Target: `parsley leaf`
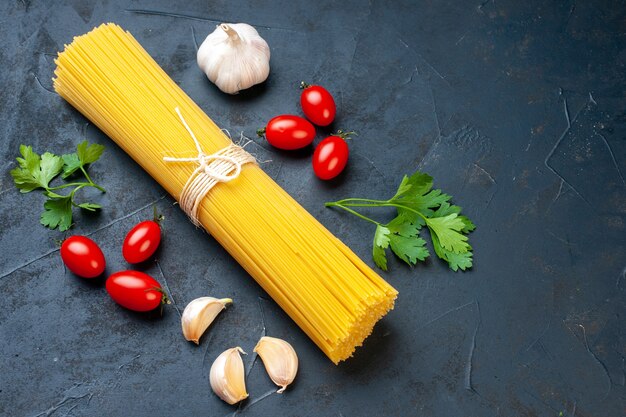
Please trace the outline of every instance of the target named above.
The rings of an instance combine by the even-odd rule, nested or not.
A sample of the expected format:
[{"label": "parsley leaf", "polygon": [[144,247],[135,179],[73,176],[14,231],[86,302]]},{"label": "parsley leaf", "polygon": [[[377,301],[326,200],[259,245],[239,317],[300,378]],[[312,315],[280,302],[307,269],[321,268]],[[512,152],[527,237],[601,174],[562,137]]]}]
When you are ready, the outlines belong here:
[{"label": "parsley leaf", "polygon": [[101,208],[102,206],[98,204],[94,203],[82,203],[77,205],[79,206],[77,207],[90,211],[96,211],[96,210]]},{"label": "parsley leaf", "polygon": [[[377,226],[374,238],[373,247],[374,262],[383,270],[387,270],[386,248],[390,248],[393,253],[409,265],[414,265],[419,261],[425,260],[429,255],[425,240],[419,236],[423,226],[427,226],[437,256],[448,262],[449,267],[455,271],[469,269],[472,265],[472,253],[467,234],[474,230],[476,226],[465,216],[461,214],[462,207],[450,203],[452,197],[438,189],[433,189],[433,178],[427,174],[417,171],[410,176],[404,176],[394,196],[388,200],[377,200],[358,198],[351,198],[326,203],[326,207],[339,207]],[[398,215],[387,224],[382,224],[355,211],[353,207],[395,207]]]},{"label": "parsley leaf", "polygon": [[[92,203],[76,203],[74,199],[75,193],[79,190],[86,187],[93,187],[103,192],[106,190],[94,183],[87,173],[85,167],[99,159],[104,149],[103,145],[95,144],[89,145],[87,141],[83,141],[77,147],[77,152],[60,156],[47,152],[41,156],[32,150],[32,146],[20,145],[20,151],[21,157],[16,158],[19,166],[10,171],[16,186],[23,194],[42,187],[48,200],[44,203],[44,210],[40,219],[41,224],[52,229],[57,228],[62,231],[68,230],[72,225],[72,207],[76,206],[89,211],[94,211],[102,207],[98,204]],[[80,169],[86,180],[85,182],[73,182],[53,187],[49,184],[56,176],[63,172],[62,178],[66,178]],[[66,195],[59,194],[55,191],[68,187],[74,187],[72,191]]]},{"label": "parsley leaf", "polygon": [[90,146],[86,140],[77,145],[77,154],[83,166],[94,162],[98,160],[102,154],[104,150],[104,146],[99,144],[91,144]]},{"label": "parsley leaf", "polygon": [[431,235],[435,252],[439,258],[444,260],[448,262],[450,269],[456,272],[459,268],[464,271],[467,269],[472,267],[472,259],[473,253],[469,251],[460,254],[448,251],[441,246],[436,235]]},{"label": "parsley leaf", "polygon": [[390,230],[386,227],[379,224],[376,229],[374,237],[373,246],[373,259],[377,266],[386,271],[387,269],[387,261],[386,257],[385,250],[390,244]]},{"label": "parsley leaf", "polygon": [[63,168],[63,178],[67,178],[78,170],[83,169],[87,165],[92,163],[98,160],[104,151],[104,146],[97,144],[91,144],[90,146],[86,140],[77,145],[77,152],[64,155],[62,157],[64,163]]},{"label": "parsley leaf", "polygon": [[62,178],[64,179],[68,177],[78,170],[82,167],[80,159],[76,153],[71,153],[73,154],[69,154],[61,155],[64,163],[63,168],[63,173]]},{"label": "parsley leaf", "polygon": [[44,204],[45,211],[41,214],[40,220],[41,224],[52,229],[56,228],[58,226],[60,231],[66,231],[72,226],[72,203],[71,196],[68,195],[62,198],[52,198],[47,200]]},{"label": "parsley leaf", "polygon": [[426,241],[421,238],[411,238],[396,234],[390,234],[390,246],[393,252],[403,261],[410,265],[415,265],[418,260],[423,261],[430,255],[425,245]]},{"label": "parsley leaf", "polygon": [[42,188],[47,189],[50,181],[61,172],[63,162],[60,157],[47,152],[40,156],[32,150],[32,147],[21,145],[19,150],[24,158],[16,158],[20,166],[10,171],[10,173],[14,180],[16,187],[20,189],[22,193],[26,193],[38,188]]},{"label": "parsley leaf", "polygon": [[425,221],[432,232],[437,235],[439,241],[442,247],[450,251],[458,253],[462,253],[466,252],[471,248],[467,242],[468,238],[460,232],[465,226],[456,213],[452,213],[444,217],[440,217],[430,218]]}]

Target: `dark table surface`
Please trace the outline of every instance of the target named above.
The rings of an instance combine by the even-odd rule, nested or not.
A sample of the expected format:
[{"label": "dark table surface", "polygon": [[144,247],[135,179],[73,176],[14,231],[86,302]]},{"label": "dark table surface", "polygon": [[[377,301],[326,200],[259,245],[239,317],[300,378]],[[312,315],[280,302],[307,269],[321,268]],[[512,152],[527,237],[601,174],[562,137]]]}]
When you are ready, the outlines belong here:
[{"label": "dark table surface", "polygon": [[[0,4],[2,167],[0,179],[0,416],[224,416],[234,413],[261,416],[619,416],[625,414],[626,198],[626,8],[623,2],[419,1],[92,1],[4,1]],[[476,264],[470,272],[454,273],[435,258],[410,269],[393,258],[384,277],[401,292],[396,306],[351,360],[335,367],[225,251],[209,235],[193,227],[168,195],[110,140],[51,90],[54,54],[74,37],[110,20],[131,31],[163,68],[220,126],[249,137],[274,114],[299,112],[299,81],[324,84],[337,98],[338,116],[334,126],[357,130],[347,173],[334,182],[322,183],[311,174],[310,153],[275,153],[259,140],[251,146],[270,175],[371,266],[372,228],[355,217],[324,208],[323,202],[351,196],[388,197],[404,174],[420,169],[434,176],[436,185],[452,195],[479,227],[471,236]],[[157,260],[141,267],[165,285],[176,304],[167,307],[163,316],[134,314],[111,302],[101,281],[82,280],[64,269],[55,241],[71,234],[87,234],[101,245],[107,257],[109,273],[128,268],[119,251],[125,234],[137,221],[150,218],[154,204],[165,214],[164,237]],[[90,172],[109,192],[89,195],[105,207],[96,215],[76,215],[76,226],[65,234],[38,225],[43,199],[41,193],[18,194],[9,175],[21,144],[32,144],[37,151],[69,152],[83,139],[106,145],[106,152]],[[251,23],[270,44],[272,73],[266,84],[231,98],[208,82],[195,63],[196,45],[221,21]],[[238,344],[250,353],[265,326],[268,334],[289,340],[300,354],[299,378],[284,395],[270,394],[275,388],[257,360],[247,379],[250,398],[238,409],[221,402],[209,389],[208,372],[213,359],[224,349]],[[220,316],[198,347],[182,340],[178,310],[195,297],[206,295],[233,297],[235,304]]]}]

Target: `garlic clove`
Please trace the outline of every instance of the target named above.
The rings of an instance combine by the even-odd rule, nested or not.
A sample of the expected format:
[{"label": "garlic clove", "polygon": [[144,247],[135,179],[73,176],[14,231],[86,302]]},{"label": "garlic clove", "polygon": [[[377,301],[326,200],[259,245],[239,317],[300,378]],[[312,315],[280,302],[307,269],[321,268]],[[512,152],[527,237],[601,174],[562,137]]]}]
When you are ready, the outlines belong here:
[{"label": "garlic clove", "polygon": [[221,311],[226,308],[226,305],[232,303],[232,299],[228,298],[219,299],[211,297],[200,297],[190,302],[184,310],[181,319],[182,331],[186,340],[199,344],[199,339]]},{"label": "garlic clove", "polygon": [[210,371],[210,381],[211,387],[217,396],[227,403],[232,405],[248,397],[245,384],[244,366],[240,353],[246,354],[240,347],[235,347],[225,351],[218,356],[212,365]]},{"label": "garlic clove", "polygon": [[253,350],[261,357],[267,372],[271,379],[276,385],[281,387],[276,393],[283,393],[288,385],[292,383],[297,373],[298,367],[298,358],[296,353],[292,346],[287,342],[281,339],[264,336],[259,341]]},{"label": "garlic clove", "polygon": [[223,23],[216,27],[215,31],[208,35],[199,48],[197,55],[197,63],[210,80],[221,90],[226,93],[235,94],[242,90],[265,81],[269,74],[270,49],[267,43],[258,33],[255,28],[244,23],[229,24]]}]

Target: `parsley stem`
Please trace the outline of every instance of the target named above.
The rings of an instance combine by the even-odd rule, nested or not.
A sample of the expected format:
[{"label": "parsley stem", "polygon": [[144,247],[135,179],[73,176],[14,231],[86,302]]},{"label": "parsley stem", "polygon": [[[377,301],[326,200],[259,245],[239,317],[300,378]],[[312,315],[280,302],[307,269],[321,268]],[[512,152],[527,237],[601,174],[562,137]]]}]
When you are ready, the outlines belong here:
[{"label": "parsley stem", "polygon": [[69,187],[82,186],[88,185],[92,185],[91,183],[87,182],[75,182],[73,183],[68,183],[53,187],[50,187],[46,189],[49,190],[57,190]]},{"label": "parsley stem", "polygon": [[[382,203],[386,203],[389,201],[385,200],[364,199],[362,198],[346,198],[348,199],[343,199],[336,202],[337,203],[343,205],[346,203],[355,202],[373,203],[370,205],[379,205]],[[352,206],[352,204],[347,204],[348,206]]]},{"label": "parsley stem", "polygon": [[378,225],[376,226],[381,226],[381,223],[380,223],[353,210],[343,205],[338,202],[328,202],[324,204],[327,207],[338,207],[350,213],[355,215],[360,218],[369,222]]},{"label": "parsley stem", "polygon": [[[332,203],[326,203],[326,206],[335,206],[343,208],[347,210],[346,206],[353,207],[393,207],[405,209],[418,215],[428,222],[428,218],[420,212],[408,206],[392,202],[388,200],[376,200],[368,199],[352,198],[348,198]],[[353,201],[359,201],[363,203],[350,203]],[[352,213],[356,213],[355,211],[351,210]]]},{"label": "parsley stem", "polygon": [[106,192],[105,189],[98,185],[94,183],[90,176],[88,174],[84,167],[84,166],[81,165],[80,168],[85,177],[89,182],[90,185],[96,188],[102,192]]}]

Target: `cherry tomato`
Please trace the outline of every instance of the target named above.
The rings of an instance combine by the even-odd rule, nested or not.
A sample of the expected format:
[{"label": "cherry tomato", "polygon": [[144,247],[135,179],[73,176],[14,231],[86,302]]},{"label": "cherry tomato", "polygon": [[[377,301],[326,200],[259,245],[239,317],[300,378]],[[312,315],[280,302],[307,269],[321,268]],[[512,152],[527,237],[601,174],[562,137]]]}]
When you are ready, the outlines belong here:
[{"label": "cherry tomato", "polygon": [[293,150],[302,148],[308,146],[313,140],[315,136],[315,128],[312,124],[302,117],[291,115],[280,115],[271,119],[267,124],[266,128],[257,130],[257,134],[261,135],[265,134],[267,141],[274,147],[285,150]]},{"label": "cherry tomato", "polygon": [[300,100],[303,111],[306,117],[313,123],[320,126],[326,126],[333,122],[336,112],[336,107],[335,102],[331,94],[323,87],[315,85],[310,86],[303,82],[301,84],[302,91]]},{"label": "cherry tomato", "polygon": [[161,230],[159,224],[155,221],[149,220],[141,222],[131,229],[125,238],[122,249],[123,256],[127,262],[134,264],[142,262],[151,257],[157,249],[160,243],[161,237]]},{"label": "cherry tomato", "polygon": [[62,259],[67,268],[75,274],[84,278],[95,278],[103,273],[106,265],[104,254],[96,243],[87,237],[79,235],[75,235],[68,238],[63,241],[60,251]]},{"label": "cherry tomato", "polygon": [[315,149],[312,161],[314,172],[319,179],[326,180],[332,179],[341,173],[347,164],[349,153],[349,149],[346,140],[352,132],[345,133],[340,131],[336,135],[330,136],[321,141]]},{"label": "cherry tomato", "polygon": [[131,270],[117,272],[111,275],[106,282],[106,290],[115,302],[128,309],[141,312],[150,311],[158,307],[165,299],[165,295],[162,290],[160,284],[150,276],[142,272]]}]

